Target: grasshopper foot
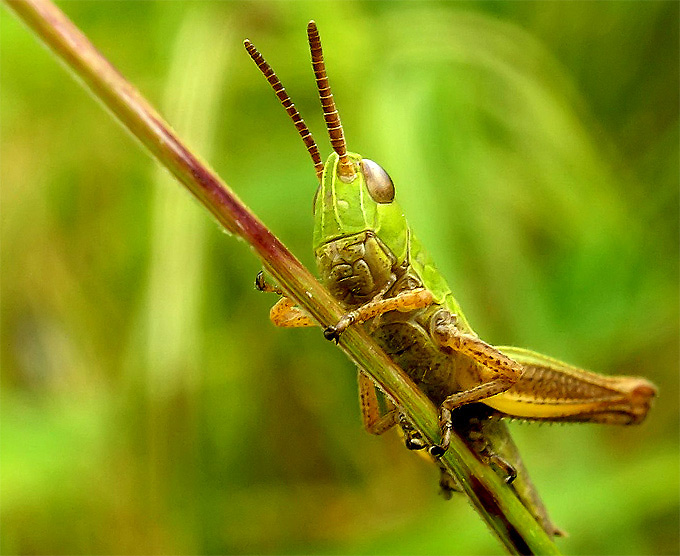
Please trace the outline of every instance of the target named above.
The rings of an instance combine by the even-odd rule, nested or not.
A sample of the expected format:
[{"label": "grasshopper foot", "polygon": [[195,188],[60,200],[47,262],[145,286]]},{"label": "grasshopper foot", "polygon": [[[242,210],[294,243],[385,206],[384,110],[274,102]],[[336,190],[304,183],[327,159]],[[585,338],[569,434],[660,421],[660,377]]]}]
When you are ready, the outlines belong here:
[{"label": "grasshopper foot", "polygon": [[428,449],[429,454],[434,457],[437,458],[441,458],[446,452],[448,447],[446,447],[440,444],[435,444]]},{"label": "grasshopper foot", "polygon": [[404,435],[405,447],[409,450],[417,451],[425,448],[426,444],[421,434],[408,420],[402,413],[399,418],[399,424]]},{"label": "grasshopper foot", "polygon": [[324,330],[324,336],[327,340],[331,341],[335,341],[336,345],[338,343],[340,335],[350,326],[356,321],[356,313],[349,313],[341,318],[338,322],[334,325],[327,326]]},{"label": "grasshopper foot", "polygon": [[451,411],[443,407],[442,406],[440,413],[440,420],[439,422],[442,436],[440,444],[436,444],[430,447],[429,450],[430,455],[436,458],[442,457],[449,447],[453,428],[452,415]]},{"label": "grasshopper foot", "polygon": [[256,275],[255,284],[255,288],[261,292],[274,293],[283,296],[283,291],[279,287],[271,285],[266,279],[263,271],[261,271]]},{"label": "grasshopper foot", "polygon": [[336,345],[339,342],[340,332],[336,326],[331,325],[325,328],[323,333],[325,338],[330,341],[335,341]]},{"label": "grasshopper foot", "polygon": [[256,275],[255,284],[256,289],[262,292],[265,292],[267,287],[263,271],[261,271]]},{"label": "grasshopper foot", "polygon": [[415,451],[424,449],[426,445],[422,438],[418,437],[408,437],[405,441],[405,447],[409,450]]}]

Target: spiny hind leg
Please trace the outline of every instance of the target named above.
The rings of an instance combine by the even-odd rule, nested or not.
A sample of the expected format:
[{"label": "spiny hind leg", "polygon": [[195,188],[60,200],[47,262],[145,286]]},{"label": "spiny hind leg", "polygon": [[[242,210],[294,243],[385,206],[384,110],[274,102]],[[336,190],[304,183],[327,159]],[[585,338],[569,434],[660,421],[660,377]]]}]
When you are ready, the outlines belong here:
[{"label": "spiny hind leg", "polygon": [[449,311],[441,310],[432,317],[430,325],[431,336],[439,345],[463,354],[481,365],[482,376],[480,376],[481,384],[474,387],[451,395],[445,399],[440,408],[440,425],[442,432],[442,439],[440,444],[432,447],[429,452],[436,456],[441,456],[449,447],[453,427],[452,422],[452,410],[466,404],[477,402],[506,391],[521,378],[523,369],[521,365],[492,346],[484,342],[474,335],[463,332],[456,327],[456,318]]},{"label": "spiny hind leg", "polygon": [[270,320],[275,326],[282,327],[306,327],[317,326],[317,323],[301,308],[295,305],[295,303],[284,295],[281,289],[266,282],[263,272],[258,272],[255,282],[256,288],[262,292],[275,293],[283,297],[270,309]]},{"label": "spiny hind leg", "polygon": [[417,288],[410,290],[401,292],[393,297],[382,299],[375,299],[368,302],[351,312],[345,315],[333,326],[328,326],[324,331],[324,336],[329,340],[334,340],[337,342],[341,334],[351,325],[365,322],[373,318],[378,317],[387,312],[392,311],[408,312],[417,309],[426,307],[432,304],[434,300],[431,292],[423,288]]}]

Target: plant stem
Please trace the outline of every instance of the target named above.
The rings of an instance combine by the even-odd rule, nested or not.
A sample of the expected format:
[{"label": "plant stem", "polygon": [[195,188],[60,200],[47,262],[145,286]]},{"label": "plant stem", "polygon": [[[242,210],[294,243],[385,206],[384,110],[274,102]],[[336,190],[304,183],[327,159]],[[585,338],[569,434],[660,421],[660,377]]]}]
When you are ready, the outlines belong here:
[{"label": "plant stem", "polygon": [[[288,296],[323,325],[337,322],[344,311],[331,296],[272,233],[261,223],[214,172],[183,144],[170,127],[139,93],[95,48],[78,28],[49,0],[5,0],[9,7],[73,72],[112,113],[133,136],[203,204],[224,228],[247,242]],[[512,492],[494,472],[475,457],[460,438],[454,435],[449,450],[441,460],[456,477],[475,508],[510,552],[518,554],[558,554],[555,545]],[[433,405],[400,368],[396,366],[360,327],[350,327],[342,336],[340,345],[352,361],[371,375],[397,404],[430,443],[435,444],[439,438],[438,415]]]}]

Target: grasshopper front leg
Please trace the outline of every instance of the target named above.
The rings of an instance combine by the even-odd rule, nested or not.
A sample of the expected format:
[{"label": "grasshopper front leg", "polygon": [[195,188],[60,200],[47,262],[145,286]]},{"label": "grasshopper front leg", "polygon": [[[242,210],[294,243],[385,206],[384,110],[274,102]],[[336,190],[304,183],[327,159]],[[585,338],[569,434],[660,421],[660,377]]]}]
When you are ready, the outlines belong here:
[{"label": "grasshopper front leg", "polygon": [[326,327],[324,331],[324,336],[329,340],[338,341],[341,334],[351,325],[362,323],[390,311],[409,312],[413,310],[423,308],[431,305],[434,301],[432,294],[428,290],[421,288],[417,288],[412,290],[403,291],[393,297],[374,299],[362,305],[355,310],[343,316],[337,324]]},{"label": "grasshopper front leg", "polygon": [[[399,423],[404,433],[406,447],[411,450],[418,450],[426,447],[418,432],[404,418],[393,403],[386,399],[387,412],[381,414],[375,385],[368,375],[359,369],[358,374],[359,397],[362,420],[364,427],[369,434],[382,435]],[[289,298],[285,297],[281,289],[266,282],[263,272],[259,272],[256,278],[255,284],[257,289],[263,292],[275,293],[283,297],[270,309],[270,319],[274,325],[281,327],[301,327],[316,326],[316,322],[303,310],[295,305]]]}]

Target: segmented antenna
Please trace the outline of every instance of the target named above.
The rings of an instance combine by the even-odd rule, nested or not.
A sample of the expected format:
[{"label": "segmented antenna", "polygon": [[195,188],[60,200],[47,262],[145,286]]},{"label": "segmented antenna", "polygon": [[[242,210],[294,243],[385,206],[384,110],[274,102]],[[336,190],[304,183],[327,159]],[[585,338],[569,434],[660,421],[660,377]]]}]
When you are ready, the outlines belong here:
[{"label": "segmented antenna", "polygon": [[317,177],[320,181],[323,173],[323,165],[318,148],[311,133],[287,93],[274,71],[254,45],[247,38],[244,42],[245,48],[252,59],[270,84],[295,126],[298,132],[306,146],[314,164]]},{"label": "segmented antenna", "polygon": [[338,112],[336,108],[326,71],[320,39],[315,22],[311,20],[307,28],[308,38],[312,59],[312,64],[315,75],[317,86],[332,147],[339,157],[339,175],[353,180],[355,172],[347,154],[346,146],[343,129]]}]

